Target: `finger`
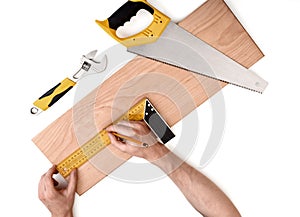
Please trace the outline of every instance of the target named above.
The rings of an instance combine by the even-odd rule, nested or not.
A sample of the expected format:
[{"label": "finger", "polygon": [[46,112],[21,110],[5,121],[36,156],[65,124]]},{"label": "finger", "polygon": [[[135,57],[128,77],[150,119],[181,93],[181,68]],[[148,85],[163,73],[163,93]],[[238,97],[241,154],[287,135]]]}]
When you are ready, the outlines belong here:
[{"label": "finger", "polygon": [[56,167],[54,164],[47,172],[45,175],[47,176],[51,176],[52,178],[52,175],[57,173]]},{"label": "finger", "polygon": [[136,133],[137,134],[141,135],[146,134],[150,132],[151,132],[147,124],[143,121],[130,121],[126,123],[123,123],[127,125],[125,126],[130,126]]},{"label": "finger", "polygon": [[54,187],[54,183],[52,178],[53,174],[56,174],[57,172],[56,167],[54,164],[48,171],[45,175],[44,180],[45,185],[46,189],[50,189],[51,190],[55,189]]},{"label": "finger", "polygon": [[146,121],[140,120],[142,121],[128,121],[128,123],[132,126],[134,126],[139,125],[144,127],[148,129],[148,125],[144,122]]},{"label": "finger", "polygon": [[134,126],[135,121],[129,121],[124,120],[120,121],[116,124],[126,126],[130,128],[133,128]]},{"label": "finger", "polygon": [[115,124],[117,125],[112,125],[106,128],[107,131],[110,132],[115,132],[125,136],[132,137],[136,134],[135,133],[133,129],[127,126],[119,124]]},{"label": "finger", "polygon": [[109,134],[110,137],[113,142],[112,141],[112,145],[121,151],[131,155],[135,155],[133,154],[142,146],[135,143],[128,140],[127,139],[125,143],[123,142],[118,141],[114,135],[113,134]]},{"label": "finger", "polygon": [[39,185],[39,189],[42,189],[42,187],[44,184],[44,179],[45,175],[46,174],[42,175],[40,179],[39,183],[38,187]]},{"label": "finger", "polygon": [[123,152],[126,152],[126,144],[122,143],[123,142],[118,141],[114,135],[110,133],[108,133],[109,139],[110,137],[111,144]]},{"label": "finger", "polygon": [[146,123],[143,121],[120,121],[118,124],[122,125],[127,126],[133,129],[140,134],[141,133],[148,133],[150,130]]},{"label": "finger", "polygon": [[110,132],[116,132],[120,133],[123,132],[124,134],[124,131],[127,131],[131,128],[125,125],[123,125],[119,123],[116,124],[112,125],[111,125],[105,129]]},{"label": "finger", "polygon": [[38,186],[38,196],[40,200],[43,200],[44,197],[43,197],[45,189],[44,184],[44,176],[46,175],[43,175],[40,180]]},{"label": "finger", "polygon": [[128,151],[131,147],[133,148],[136,147],[134,148],[138,148],[142,146],[142,142],[139,140],[133,141],[135,140],[125,140],[124,142],[127,148]]},{"label": "finger", "polygon": [[68,185],[67,190],[69,194],[74,194],[77,188],[78,174],[78,173],[77,169],[75,169],[71,172],[69,181]]}]

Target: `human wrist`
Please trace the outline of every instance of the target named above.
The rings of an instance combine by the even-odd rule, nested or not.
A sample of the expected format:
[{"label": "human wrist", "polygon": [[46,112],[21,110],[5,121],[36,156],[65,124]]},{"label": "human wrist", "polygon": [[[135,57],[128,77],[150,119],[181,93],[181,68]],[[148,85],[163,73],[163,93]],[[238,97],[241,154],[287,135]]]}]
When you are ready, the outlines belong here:
[{"label": "human wrist", "polygon": [[62,214],[52,214],[51,217],[73,217],[73,212],[71,211],[67,211],[69,212],[66,212]]},{"label": "human wrist", "polygon": [[144,158],[152,163],[153,162],[161,158],[170,152],[168,148],[166,148],[163,144],[159,143],[157,143],[153,145],[148,148],[152,150],[147,151],[149,152],[144,152],[146,153],[144,157]]},{"label": "human wrist", "polygon": [[165,172],[168,176],[169,175],[179,168],[184,162],[184,161],[177,156],[172,152],[164,146],[163,145],[162,151],[163,155],[160,155],[160,157],[150,162],[155,165]]}]

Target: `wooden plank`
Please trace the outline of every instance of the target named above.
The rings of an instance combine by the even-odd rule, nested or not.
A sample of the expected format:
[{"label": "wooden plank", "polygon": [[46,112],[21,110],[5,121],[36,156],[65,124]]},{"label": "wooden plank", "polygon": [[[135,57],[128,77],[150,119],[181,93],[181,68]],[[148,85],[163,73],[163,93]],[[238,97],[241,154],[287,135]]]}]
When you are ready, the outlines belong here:
[{"label": "wooden plank", "polygon": [[[101,85],[36,136],[32,140],[53,164],[57,164],[83,144],[98,132],[120,116],[141,98],[148,97],[168,123],[172,126],[221,89],[226,84],[174,67],[141,57],[137,57],[123,67]],[[233,14],[224,1],[220,0],[209,0],[200,7],[183,21],[179,25],[246,67],[250,67],[264,56],[260,50]],[[80,167],[77,193],[81,195],[131,157],[109,146],[91,161]]]}]

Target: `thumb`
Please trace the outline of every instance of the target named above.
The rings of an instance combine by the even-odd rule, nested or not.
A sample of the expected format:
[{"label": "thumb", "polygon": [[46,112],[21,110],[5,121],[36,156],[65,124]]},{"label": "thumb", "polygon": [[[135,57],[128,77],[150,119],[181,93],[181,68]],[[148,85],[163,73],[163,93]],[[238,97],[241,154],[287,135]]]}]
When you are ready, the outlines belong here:
[{"label": "thumb", "polygon": [[75,169],[71,172],[69,182],[68,184],[67,191],[69,194],[74,194],[77,188],[77,186],[78,174],[77,169]]},{"label": "thumb", "polygon": [[114,135],[110,133],[108,133],[109,139],[110,137],[111,144],[120,150],[124,152],[125,152],[126,146],[127,145],[123,143],[119,141],[118,141]]}]

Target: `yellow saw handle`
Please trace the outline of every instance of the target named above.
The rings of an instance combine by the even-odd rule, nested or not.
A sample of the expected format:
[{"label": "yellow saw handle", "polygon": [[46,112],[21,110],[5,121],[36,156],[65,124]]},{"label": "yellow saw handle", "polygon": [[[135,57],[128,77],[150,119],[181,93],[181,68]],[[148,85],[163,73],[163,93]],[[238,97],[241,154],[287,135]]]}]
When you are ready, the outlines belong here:
[{"label": "yellow saw handle", "polygon": [[[103,21],[96,20],[96,23],[112,37],[116,40],[121,43],[127,47],[137,46],[154,42],[159,38],[169,23],[171,19],[165,15],[151,5],[145,0],[130,0],[122,6],[114,13],[107,19]],[[132,17],[136,15],[139,10],[143,9],[146,10],[152,14],[154,18],[152,22],[146,29],[139,33],[134,35],[127,38],[119,38],[116,33],[116,31],[119,27],[124,25],[125,22],[129,21]]]},{"label": "yellow saw handle", "polygon": [[33,103],[36,108],[32,108],[31,111],[32,114],[36,114],[37,110],[40,109],[44,111],[46,110],[54,104],[70,90],[75,86],[76,82],[75,82],[68,78],[65,78],[64,80],[54,87],[48,91],[37,100]]}]

